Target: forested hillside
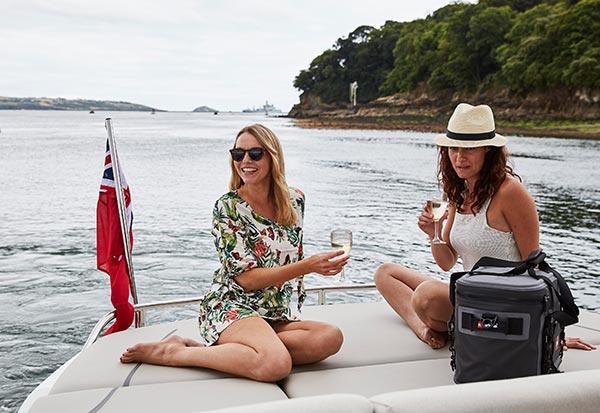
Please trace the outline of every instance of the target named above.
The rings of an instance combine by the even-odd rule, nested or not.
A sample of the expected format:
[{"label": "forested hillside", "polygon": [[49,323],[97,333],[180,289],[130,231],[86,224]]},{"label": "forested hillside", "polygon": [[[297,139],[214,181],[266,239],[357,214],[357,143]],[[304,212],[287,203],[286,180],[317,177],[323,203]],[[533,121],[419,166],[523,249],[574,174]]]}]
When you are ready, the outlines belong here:
[{"label": "forested hillside", "polygon": [[304,95],[326,104],[340,104],[348,102],[349,82],[358,81],[358,103],[366,103],[385,96],[422,90],[435,95],[452,93],[475,94],[499,90],[507,91],[515,98],[558,90],[590,100],[600,92],[600,0],[480,0],[478,4],[455,3],[439,9],[426,18],[409,22],[388,21],[381,27],[360,26],[347,36],[337,40],[331,49],[325,51],[314,59],[306,70],[302,70],[295,79],[294,84]]}]

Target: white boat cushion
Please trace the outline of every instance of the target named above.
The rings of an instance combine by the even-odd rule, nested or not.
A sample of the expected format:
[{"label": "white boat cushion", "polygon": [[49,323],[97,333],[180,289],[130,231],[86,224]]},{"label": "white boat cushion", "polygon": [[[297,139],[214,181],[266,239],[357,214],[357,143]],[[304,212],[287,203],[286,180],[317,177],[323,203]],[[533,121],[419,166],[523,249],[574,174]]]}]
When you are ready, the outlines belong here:
[{"label": "white boat cushion", "polygon": [[379,395],[371,398],[376,413],[406,413],[410,412],[429,413],[506,413],[543,413],[558,412],[598,413],[600,404],[600,370],[583,371],[506,380],[482,382],[397,392]]},{"label": "white boat cushion", "polygon": [[[344,335],[344,345],[339,353],[317,364],[295,367],[294,372],[322,370],[327,369],[373,365],[410,361],[449,358],[450,354],[447,347],[435,351],[419,340],[402,319],[391,309],[387,303],[382,301],[374,303],[363,303],[343,304],[332,306],[314,306],[306,307],[303,311],[302,318],[327,322],[340,327]],[[567,327],[566,334],[573,337],[579,337],[595,345],[600,345],[600,314],[583,311],[580,316],[580,322],[576,325]]]},{"label": "white boat cushion", "polygon": [[319,363],[311,365],[298,367],[294,371],[318,370],[347,367],[351,367],[409,361],[432,359],[449,358],[448,348],[434,350],[424,343],[420,341],[403,320],[384,302],[339,304],[332,306],[311,306],[304,309],[302,315],[302,319],[323,321],[338,326],[344,334],[344,342],[341,351],[337,354]]},{"label": "white boat cushion", "polygon": [[[361,317],[351,311],[362,308],[367,304],[349,305],[337,306],[350,310],[344,313],[354,317],[355,323],[341,326],[347,338],[341,353],[332,358],[332,363],[326,361],[318,364],[327,365],[328,370],[322,370],[322,365],[318,368],[295,368],[291,375],[279,383],[290,398],[327,394],[333,392],[354,393],[369,397],[379,393],[453,384],[453,374],[449,362],[449,353],[448,349],[430,350],[415,337],[404,336],[401,342],[388,341],[383,344],[379,342],[363,343],[363,350],[352,345],[361,341],[360,332],[374,326],[385,331],[394,326],[394,319],[387,321],[387,327],[380,324],[380,320],[386,320],[386,315],[379,312],[387,308],[376,305],[369,305],[370,314],[377,318],[364,323],[355,322]],[[570,371],[600,369],[600,351],[586,351],[571,349],[564,354],[561,370]],[[568,326],[567,334],[580,337],[593,344],[600,345],[600,315],[583,312],[579,326]],[[408,362],[377,364],[382,355],[376,354],[372,358],[371,363],[367,363],[365,359],[375,353],[389,351],[387,359],[391,360],[395,358],[390,342],[401,360],[411,357],[405,350],[415,345],[426,348],[414,350],[414,354],[432,353],[440,355],[438,359],[432,358]],[[350,365],[361,357],[366,365],[350,368],[330,368],[337,363],[343,366]],[[327,315],[332,318],[340,313],[321,313],[317,311],[314,318],[331,322],[321,315]],[[395,326],[400,330],[408,331],[408,327],[402,322]],[[341,316],[337,321],[341,324],[349,322]],[[389,309],[389,313],[394,317],[399,318]],[[386,338],[395,336],[386,332]]]},{"label": "white boat cushion", "polygon": [[[301,318],[324,321],[339,326],[345,335],[344,344],[339,353],[320,363],[294,368],[294,373],[309,371],[389,364],[410,361],[443,359],[447,366],[449,354],[448,349],[433,350],[419,340],[385,302],[305,307]],[[118,358],[126,348],[140,342],[158,341],[172,334],[198,339],[197,318],[129,330],[102,338],[80,354],[59,378],[51,390],[50,394],[97,388],[112,388],[126,385],[133,386],[147,384],[219,379],[231,376],[211,370],[199,368],[183,368],[156,366],[145,364],[121,364]],[[568,327],[567,334],[584,338],[594,344],[600,344],[600,314],[582,313],[580,325]],[[573,369],[598,368],[592,357],[584,357],[588,353],[580,352],[574,358]],[[298,389],[298,394],[307,395],[311,394]],[[569,357],[565,358],[565,367],[569,362]],[[349,392],[340,387],[339,392]]]},{"label": "white boat cushion", "polygon": [[367,398],[353,394],[330,394],[325,396],[320,396],[292,399],[285,401],[278,401],[214,410],[209,411],[205,413],[279,413],[283,412],[288,413],[305,413],[309,412],[332,413],[373,413],[373,406]]},{"label": "white boat cushion", "polygon": [[[359,394],[368,397],[381,393],[447,385],[453,384],[453,373],[450,367],[449,359],[438,359],[355,367],[314,371],[294,372],[279,384],[290,398],[327,394],[333,392],[342,392]],[[564,355],[561,370],[567,372],[596,369],[600,370],[600,351],[593,351],[569,350]]]},{"label": "white boat cushion", "polygon": [[147,384],[194,380],[208,380],[217,378],[232,377],[226,374],[207,369],[167,367],[144,364],[124,364],[119,361],[120,355],[129,347],[141,342],[159,341],[166,337],[174,334],[191,338],[199,338],[197,319],[189,319],[120,332],[101,338],[75,358],[67,370],[60,376],[50,392],[52,394],[103,387],[119,387],[125,384],[130,385]]},{"label": "white boat cushion", "polygon": [[293,373],[280,384],[287,395],[292,398],[343,392],[357,394],[368,397],[387,392],[453,384],[452,373],[448,359],[438,359],[434,360],[427,360],[365,366]]},{"label": "white boat cushion", "polygon": [[143,412],[147,413],[158,412],[162,413],[167,412],[173,413],[198,411],[279,400],[288,400],[285,394],[276,384],[261,383],[239,378],[223,378],[225,379],[141,385],[131,387],[105,388],[71,392],[45,396],[34,403],[28,413],[38,413],[55,412],[68,413],[95,412],[102,413]]},{"label": "white boat cushion", "polygon": [[[306,306],[301,318],[329,322],[341,328],[345,338],[343,347],[339,353],[321,363],[297,367],[295,371],[316,370],[425,359],[448,358],[448,349],[433,350],[416,338],[406,325],[389,307],[385,302],[375,303],[347,304],[331,306]],[[157,366],[143,364],[138,367],[134,364],[125,365],[119,362],[119,357],[126,348],[140,342],[158,341],[172,334],[198,339],[197,319],[180,321],[130,330],[101,338],[77,357],[69,368],[61,376],[51,390],[51,394],[102,387],[118,387],[128,381],[129,385],[134,385],[193,380],[207,380],[232,376],[210,370],[198,368],[180,368]],[[385,335],[385,340],[378,338]]]}]

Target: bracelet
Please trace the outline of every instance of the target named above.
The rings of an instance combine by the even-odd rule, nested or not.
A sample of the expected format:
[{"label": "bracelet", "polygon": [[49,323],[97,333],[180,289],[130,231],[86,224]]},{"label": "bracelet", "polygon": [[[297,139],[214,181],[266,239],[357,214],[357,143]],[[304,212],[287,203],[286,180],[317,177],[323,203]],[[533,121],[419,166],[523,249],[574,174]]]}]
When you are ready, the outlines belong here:
[{"label": "bracelet", "polygon": [[446,242],[442,240],[444,242],[439,242],[435,243],[431,242],[433,241],[433,238],[432,238],[429,240],[430,246],[439,245],[447,245],[447,242]]}]

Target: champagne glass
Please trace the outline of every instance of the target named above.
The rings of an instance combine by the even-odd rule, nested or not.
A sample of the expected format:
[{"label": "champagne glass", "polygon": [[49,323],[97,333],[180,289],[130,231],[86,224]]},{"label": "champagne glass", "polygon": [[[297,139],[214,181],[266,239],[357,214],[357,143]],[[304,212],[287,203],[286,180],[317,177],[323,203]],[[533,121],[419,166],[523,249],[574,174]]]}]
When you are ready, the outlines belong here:
[{"label": "champagne glass", "polygon": [[[350,230],[342,229],[334,229],[330,235],[331,244],[332,248],[337,249],[343,249],[345,254],[348,256],[352,247],[352,233]],[[339,280],[344,282],[345,278],[344,269],[342,269]]]},{"label": "champagne glass", "polygon": [[432,244],[446,244],[439,236],[440,228],[439,222],[445,213],[448,206],[448,202],[441,197],[435,197],[427,200],[427,207],[429,211],[433,214],[434,224],[434,237],[431,241]]}]

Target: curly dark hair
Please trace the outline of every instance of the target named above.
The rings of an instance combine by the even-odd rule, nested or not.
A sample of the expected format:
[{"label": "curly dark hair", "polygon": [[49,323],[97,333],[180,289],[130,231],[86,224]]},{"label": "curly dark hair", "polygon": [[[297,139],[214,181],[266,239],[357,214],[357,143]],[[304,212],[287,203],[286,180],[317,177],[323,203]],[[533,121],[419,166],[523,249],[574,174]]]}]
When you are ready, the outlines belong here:
[{"label": "curly dark hair", "polygon": [[[489,146],[485,156],[484,163],[481,170],[479,179],[475,188],[474,201],[471,206],[470,209],[473,214],[481,208],[485,202],[495,194],[508,174],[515,177],[521,181],[521,177],[513,171],[513,169],[508,163],[509,156],[508,152],[504,146],[501,147]],[[456,173],[451,163],[448,152],[448,147],[439,146],[438,169],[438,181],[450,203],[460,210],[464,203],[465,180],[459,177]]]}]

